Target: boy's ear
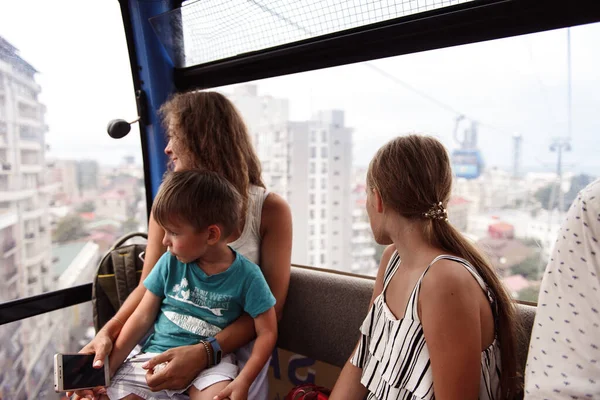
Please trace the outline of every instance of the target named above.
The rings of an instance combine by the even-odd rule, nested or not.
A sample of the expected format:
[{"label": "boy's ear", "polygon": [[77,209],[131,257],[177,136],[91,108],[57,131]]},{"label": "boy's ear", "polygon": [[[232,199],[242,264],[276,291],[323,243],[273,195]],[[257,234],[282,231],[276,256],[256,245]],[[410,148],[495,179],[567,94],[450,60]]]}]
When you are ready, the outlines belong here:
[{"label": "boy's ear", "polygon": [[207,228],[208,234],[208,243],[209,245],[213,245],[220,241],[221,239],[221,231],[219,226],[215,224],[212,225],[211,225]]}]

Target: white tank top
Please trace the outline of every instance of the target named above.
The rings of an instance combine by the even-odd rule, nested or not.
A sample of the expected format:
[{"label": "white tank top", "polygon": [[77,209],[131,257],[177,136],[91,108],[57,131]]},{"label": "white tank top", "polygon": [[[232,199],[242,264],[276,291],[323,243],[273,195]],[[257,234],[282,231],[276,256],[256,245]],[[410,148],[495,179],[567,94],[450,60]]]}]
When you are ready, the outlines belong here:
[{"label": "white tank top", "polygon": [[[260,247],[261,241],[260,230],[263,204],[269,193],[267,190],[261,187],[252,185],[249,190],[249,199],[244,228],[239,238],[233,242],[229,243],[230,246],[251,261],[260,266]],[[267,399],[269,390],[268,381],[268,370],[270,362],[268,361],[263,367],[261,371],[251,386],[248,395],[248,400],[262,400]],[[249,359],[255,342],[253,341],[234,352],[237,357],[238,366],[241,370]]]},{"label": "white tank top", "polygon": [[248,205],[244,228],[239,238],[228,244],[235,250],[251,261],[260,266],[260,247],[261,241],[260,230],[263,204],[269,193],[266,189],[258,186],[251,185],[249,191]]}]

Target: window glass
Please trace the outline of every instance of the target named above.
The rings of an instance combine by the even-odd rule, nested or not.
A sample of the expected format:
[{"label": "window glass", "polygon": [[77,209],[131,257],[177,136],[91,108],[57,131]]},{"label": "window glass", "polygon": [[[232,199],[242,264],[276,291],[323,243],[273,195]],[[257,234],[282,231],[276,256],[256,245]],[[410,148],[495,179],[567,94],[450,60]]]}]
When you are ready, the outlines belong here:
[{"label": "window glass", "polygon": [[7,324],[0,326],[0,398],[17,400],[38,399],[60,400],[66,397],[54,392],[54,353],[75,353],[94,336],[92,308],[91,302],[85,303]]},{"label": "window glass", "polygon": [[[134,124],[129,135],[119,141],[110,138],[106,132],[107,123],[114,118],[133,120],[137,115],[129,60],[118,2],[97,2],[93,4],[64,0],[50,1],[35,0],[27,2],[1,2],[0,7],[0,249],[0,303],[91,282],[100,258],[119,236],[127,232],[147,229],[142,161],[138,127]],[[0,327],[8,334],[0,333],[0,399],[53,398],[53,388],[45,379],[53,372],[52,357],[57,350],[78,350],[80,341],[91,326],[91,317],[75,313],[81,306]]]},{"label": "window glass", "polygon": [[[450,222],[488,254],[494,266],[513,296],[525,300],[535,300],[544,269],[566,210],[580,189],[600,174],[597,112],[600,107],[600,81],[596,78],[600,65],[600,23],[401,56],[225,87],[220,89],[238,105],[247,121],[259,121],[252,114],[252,108],[242,106],[268,96],[273,105],[280,101],[288,105],[288,145],[291,150],[285,160],[291,171],[283,196],[289,201],[294,218],[294,241],[292,262],[310,264],[306,243],[315,238],[327,237],[327,246],[319,250],[328,255],[325,264],[316,256],[316,266],[375,276],[383,249],[373,239],[365,209],[367,166],[378,148],[397,135],[419,132],[438,137],[449,150],[455,176],[453,192],[448,208]],[[324,220],[320,228],[310,231],[305,226],[308,205]],[[249,126],[254,139],[270,135],[268,112],[261,124]],[[309,157],[311,176],[328,183],[307,194],[306,187]],[[329,141],[319,140],[320,152],[302,136],[313,130]],[[273,107],[273,119],[280,118],[279,107]],[[269,183],[269,171],[265,169],[265,181]],[[258,154],[266,162],[267,154]]]}]

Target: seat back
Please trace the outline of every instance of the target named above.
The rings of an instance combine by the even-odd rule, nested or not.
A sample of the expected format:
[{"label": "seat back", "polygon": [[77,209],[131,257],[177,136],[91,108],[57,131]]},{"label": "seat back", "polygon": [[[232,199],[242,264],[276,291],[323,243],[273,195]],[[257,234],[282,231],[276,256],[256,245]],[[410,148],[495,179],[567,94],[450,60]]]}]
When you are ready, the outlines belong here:
[{"label": "seat back", "polygon": [[[340,368],[344,365],[356,345],[359,335],[359,327],[367,312],[374,284],[374,279],[354,276],[301,267],[292,267],[290,286],[282,320],[280,321],[278,347]],[[524,376],[524,368],[536,307],[518,304],[517,309],[519,321],[523,328],[518,338],[518,358],[520,371]],[[335,377],[319,381],[319,370],[313,366],[318,384],[326,385],[330,382],[335,381]]]}]

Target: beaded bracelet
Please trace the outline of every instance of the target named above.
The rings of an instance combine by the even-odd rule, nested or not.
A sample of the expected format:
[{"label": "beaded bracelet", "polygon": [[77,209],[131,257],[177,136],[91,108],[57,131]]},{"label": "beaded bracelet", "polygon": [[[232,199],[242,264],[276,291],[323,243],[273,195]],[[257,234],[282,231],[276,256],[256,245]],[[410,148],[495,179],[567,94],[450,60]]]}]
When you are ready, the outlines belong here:
[{"label": "beaded bracelet", "polygon": [[207,367],[210,367],[214,365],[213,361],[212,349],[209,343],[205,341],[200,341],[200,343],[202,343],[207,353],[208,358],[207,363]]}]

